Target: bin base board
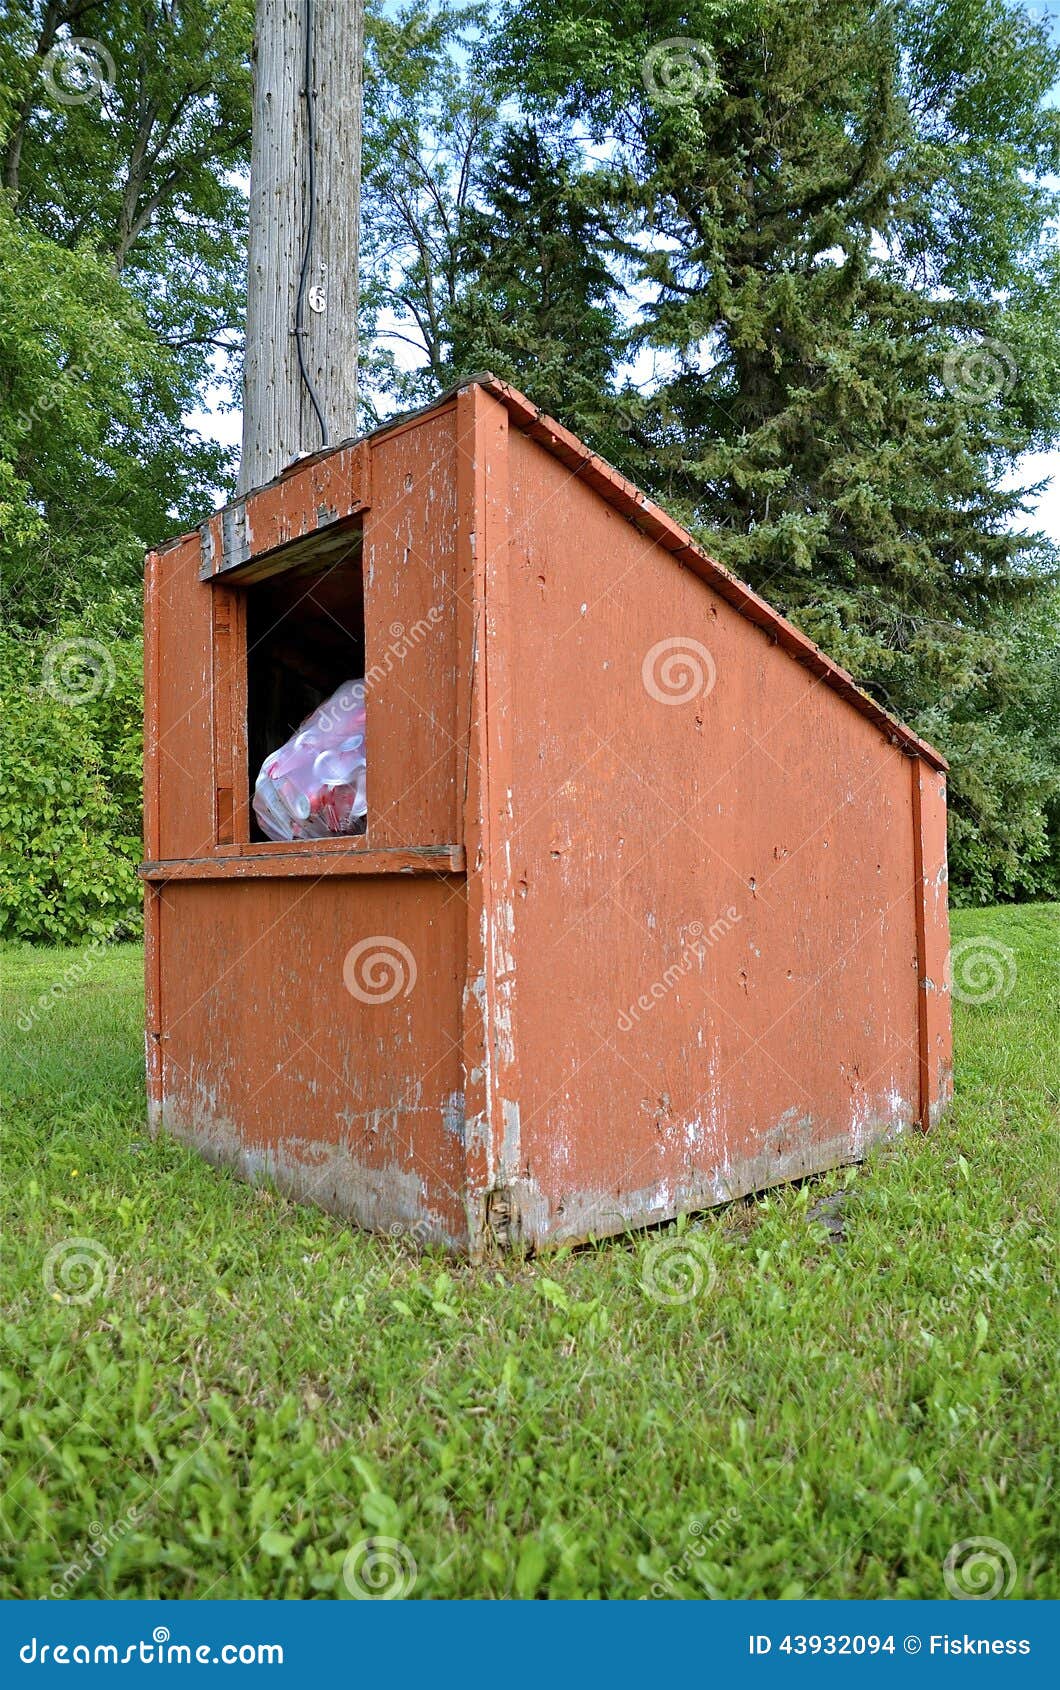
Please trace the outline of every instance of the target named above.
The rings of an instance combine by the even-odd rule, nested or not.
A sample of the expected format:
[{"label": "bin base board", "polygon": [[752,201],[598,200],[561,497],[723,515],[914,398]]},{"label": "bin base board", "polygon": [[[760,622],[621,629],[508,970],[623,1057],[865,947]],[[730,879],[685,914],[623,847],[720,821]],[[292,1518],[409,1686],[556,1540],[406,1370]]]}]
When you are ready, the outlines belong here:
[{"label": "bin base board", "polygon": [[478,1260],[491,1253],[526,1253],[585,1243],[663,1224],[685,1214],[710,1210],[753,1194],[864,1160],[870,1150],[899,1140],[914,1128],[912,1122],[894,1117],[859,1123],[857,1130],[819,1140],[794,1134],[789,1120],[767,1133],[753,1155],[627,1192],[606,1189],[569,1192],[554,1206],[533,1180],[521,1179],[495,1187],[478,1201],[468,1203],[468,1230],[459,1236],[425,1197],[423,1182],[415,1172],[395,1165],[371,1166],[357,1160],[345,1145],[289,1137],[274,1145],[244,1143],[234,1122],[212,1116],[190,1116],[168,1104],[152,1110],[152,1134],[161,1131],[254,1186],[271,1185],[283,1196],[321,1208],[364,1230]]},{"label": "bin base board", "polygon": [[161,1132],[201,1154],[211,1165],[228,1171],[255,1187],[270,1185],[287,1198],[323,1209],[366,1231],[395,1238],[406,1237],[423,1246],[439,1246],[452,1253],[467,1253],[467,1239],[456,1237],[440,1215],[425,1202],[422,1181],[413,1173],[396,1165],[370,1166],[357,1160],[345,1145],[286,1136],[279,1144],[244,1143],[234,1122],[213,1116],[192,1118],[168,1105],[151,1113],[152,1136]]},{"label": "bin base board", "polygon": [[[899,1141],[915,1128],[915,1123],[887,1118],[844,1134],[779,1149],[768,1134],[756,1154],[727,1163],[712,1170],[695,1171],[678,1181],[662,1180],[642,1189],[623,1193],[610,1189],[566,1193],[561,1204],[552,1205],[532,1180],[517,1180],[502,1190],[507,1234],[503,1247],[536,1251],[562,1245],[576,1245],[664,1224],[682,1215],[708,1211],[757,1193],[865,1160],[870,1151]],[[775,1131],[790,1136],[789,1127]]]}]

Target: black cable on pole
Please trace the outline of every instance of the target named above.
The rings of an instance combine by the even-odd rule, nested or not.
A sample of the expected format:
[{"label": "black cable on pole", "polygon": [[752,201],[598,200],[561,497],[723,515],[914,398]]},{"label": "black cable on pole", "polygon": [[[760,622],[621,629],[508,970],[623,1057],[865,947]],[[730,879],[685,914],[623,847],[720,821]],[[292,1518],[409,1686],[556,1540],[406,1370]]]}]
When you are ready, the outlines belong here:
[{"label": "black cable on pole", "polygon": [[305,223],[305,240],[296,303],[295,333],[299,370],[320,427],[322,448],[330,445],[327,424],[306,364],[304,346],[305,328],[305,292],[309,273],[316,219],[315,134],[315,96],[312,82],[313,0],[304,0],[305,42],[303,77],[303,93],[306,104],[306,131],[308,151],[307,188],[308,207]]}]

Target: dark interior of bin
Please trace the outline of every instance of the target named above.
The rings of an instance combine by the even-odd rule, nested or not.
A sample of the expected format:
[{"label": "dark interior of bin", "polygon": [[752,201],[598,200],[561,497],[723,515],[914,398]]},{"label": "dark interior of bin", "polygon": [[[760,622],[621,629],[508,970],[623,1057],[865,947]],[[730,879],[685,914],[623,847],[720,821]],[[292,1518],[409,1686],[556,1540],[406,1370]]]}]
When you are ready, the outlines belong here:
[{"label": "dark interior of bin", "polygon": [[[360,546],[337,561],[308,560],[247,586],[247,675],[249,770],[251,790],[266,757],[284,743],[314,709],[344,683],[365,675],[364,600]],[[252,838],[265,838],[252,817]]]}]

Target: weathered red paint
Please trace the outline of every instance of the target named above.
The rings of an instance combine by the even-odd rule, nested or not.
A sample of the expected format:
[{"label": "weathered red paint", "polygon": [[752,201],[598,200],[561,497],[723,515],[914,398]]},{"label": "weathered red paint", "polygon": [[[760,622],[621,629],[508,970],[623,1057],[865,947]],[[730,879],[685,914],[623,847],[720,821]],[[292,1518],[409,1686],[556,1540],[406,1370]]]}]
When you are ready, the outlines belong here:
[{"label": "weathered red paint", "polygon": [[[859,691],[854,682],[625,480],[504,384],[484,376],[415,417],[310,461],[149,558],[146,593],[147,743],[145,789],[149,1091],[154,1122],[237,1169],[382,1230],[398,1228],[468,1253],[612,1233],[860,1157],[872,1142],[937,1119],[950,1094],[944,759]],[[362,558],[368,679],[369,819],[365,838],[290,845],[249,842],[245,583],[315,555]],[[392,992],[348,988],[352,954],[389,948],[401,978]],[[683,657],[693,685],[675,688],[665,662]]]}]

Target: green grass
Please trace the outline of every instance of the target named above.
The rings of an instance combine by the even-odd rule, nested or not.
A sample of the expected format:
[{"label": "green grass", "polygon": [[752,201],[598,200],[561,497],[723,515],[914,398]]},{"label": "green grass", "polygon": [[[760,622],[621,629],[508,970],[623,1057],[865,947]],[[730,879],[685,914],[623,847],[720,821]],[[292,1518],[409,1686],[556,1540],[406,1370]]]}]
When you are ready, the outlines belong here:
[{"label": "green grass", "polygon": [[[140,955],[129,947],[102,956],[25,1031],[34,1002],[77,959],[74,952],[8,954],[10,1045],[5,1159],[7,1338],[2,1415],[8,1457],[1,1532],[6,1595],[336,1597],[391,1559],[416,1597],[536,1595],[738,1597],[943,1597],[943,1561],[955,1543],[983,1535],[1002,1543],[1015,1569],[1012,1596],[1060,1595],[1049,1524],[1056,1397],[1050,1288],[1057,1104],[1057,907],[962,913],[954,936],[988,935],[1013,949],[1018,972],[1011,993],[978,1007],[957,1005],[959,1101],[938,1131],[852,1169],[664,1231],[531,1263],[473,1269],[424,1258],[219,1174],[173,1143],[147,1140],[142,1101]],[[113,1284],[85,1303],[58,1302],[45,1284],[47,1253],[71,1238],[88,1239],[113,1262]],[[677,1240],[714,1282],[686,1303],[662,1307],[641,1288],[646,1265]],[[821,1207],[843,1227],[830,1237]]]}]

